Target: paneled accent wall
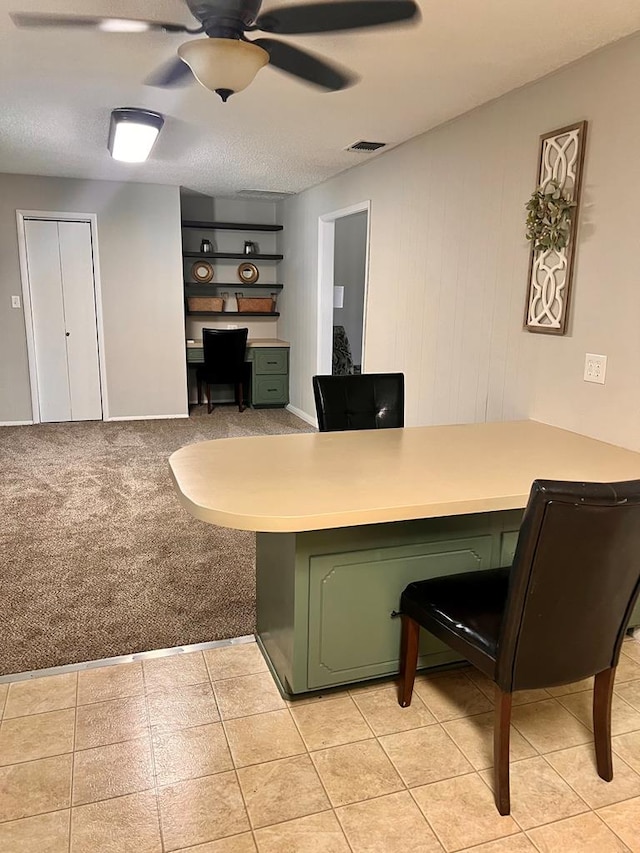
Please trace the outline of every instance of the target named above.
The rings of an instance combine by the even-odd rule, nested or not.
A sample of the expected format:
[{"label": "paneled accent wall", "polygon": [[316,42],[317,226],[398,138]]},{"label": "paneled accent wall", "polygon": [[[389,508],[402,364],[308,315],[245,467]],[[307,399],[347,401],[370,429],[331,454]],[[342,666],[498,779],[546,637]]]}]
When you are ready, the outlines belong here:
[{"label": "paneled accent wall", "polygon": [[[640,84],[640,38],[636,36],[590,56],[545,79],[506,96],[283,202],[285,277],[290,284],[283,299],[279,333],[292,342],[291,404],[310,414],[314,411],[310,378],[316,370],[317,252],[318,216],[371,199],[370,276],[365,371],[404,370],[407,390],[406,423],[412,425],[510,419],[530,417],[640,450],[640,296],[634,187],[640,186],[640,114],[631,108]],[[522,330],[529,250],[525,237],[525,205],[536,178],[539,134],[585,118],[590,122],[570,324],[565,338],[530,335]],[[583,383],[584,353],[609,355],[606,386]]]},{"label": "paneled accent wall", "polygon": [[522,385],[525,338],[521,323],[528,256],[521,215],[504,216],[504,208],[517,209],[528,195],[537,149],[536,133],[528,143],[530,168],[526,168],[528,154],[517,152],[526,166],[508,182],[500,172],[510,168],[515,155],[508,137],[495,135],[491,113],[477,114],[473,135],[451,125],[435,130],[284,203],[285,278],[297,285],[288,289],[280,323],[282,334],[292,341],[292,404],[307,412],[314,412],[310,377],[315,371],[317,280],[317,216],[371,198],[370,271],[364,368],[367,372],[403,370],[406,380],[406,423],[410,425],[507,419],[528,416],[528,385]]}]

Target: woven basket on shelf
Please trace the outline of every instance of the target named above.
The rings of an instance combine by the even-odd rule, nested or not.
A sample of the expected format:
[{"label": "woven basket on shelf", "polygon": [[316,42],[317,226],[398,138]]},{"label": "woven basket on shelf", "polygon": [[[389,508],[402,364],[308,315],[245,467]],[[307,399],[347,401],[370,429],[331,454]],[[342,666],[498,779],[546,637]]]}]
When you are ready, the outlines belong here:
[{"label": "woven basket on shelf", "polygon": [[188,297],[187,300],[188,311],[192,313],[199,312],[222,312],[224,309],[224,299],[221,297],[200,296],[196,297]]},{"label": "woven basket on shelf", "polygon": [[236,293],[236,297],[239,313],[273,313],[275,310],[276,302],[274,296],[266,297],[253,297],[247,298],[243,297],[241,293]]}]

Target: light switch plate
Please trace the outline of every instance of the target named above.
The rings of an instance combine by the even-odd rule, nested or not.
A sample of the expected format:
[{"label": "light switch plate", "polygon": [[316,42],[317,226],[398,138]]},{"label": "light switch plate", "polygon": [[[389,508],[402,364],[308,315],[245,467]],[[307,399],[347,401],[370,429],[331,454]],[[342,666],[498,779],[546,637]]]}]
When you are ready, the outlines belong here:
[{"label": "light switch plate", "polygon": [[21,306],[20,296],[16,295],[12,295],[11,298],[11,307],[14,309],[19,309]]},{"label": "light switch plate", "polygon": [[584,381],[601,384],[605,384],[607,360],[607,356],[598,354],[588,353],[585,356]]}]

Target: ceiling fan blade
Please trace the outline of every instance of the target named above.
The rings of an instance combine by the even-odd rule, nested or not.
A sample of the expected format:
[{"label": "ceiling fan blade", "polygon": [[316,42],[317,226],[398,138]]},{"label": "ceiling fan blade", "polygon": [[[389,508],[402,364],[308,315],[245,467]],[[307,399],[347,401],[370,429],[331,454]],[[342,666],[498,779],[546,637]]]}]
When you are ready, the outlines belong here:
[{"label": "ceiling fan blade", "polygon": [[326,2],[276,8],[258,17],[253,28],[279,34],[305,34],[338,31],[383,25],[419,18],[420,12],[415,0],[343,0],[339,2]]},{"label": "ceiling fan blade", "polygon": [[178,24],[137,19],[96,16],[83,16],[31,13],[11,13],[10,16],[16,26],[22,28],[42,28],[63,27],[81,29],[96,29],[107,32],[129,33],[154,31],[167,32],[194,32],[185,26]]},{"label": "ceiling fan blade", "polygon": [[349,73],[306,51],[280,41],[268,38],[259,38],[252,41],[270,54],[270,64],[290,74],[303,79],[324,89],[331,91],[341,90],[353,84],[356,80],[355,75]]},{"label": "ceiling fan blade", "polygon": [[145,85],[163,88],[168,88],[182,86],[190,84],[194,79],[190,68],[180,57],[175,57],[162,65],[148,76],[145,80]]}]

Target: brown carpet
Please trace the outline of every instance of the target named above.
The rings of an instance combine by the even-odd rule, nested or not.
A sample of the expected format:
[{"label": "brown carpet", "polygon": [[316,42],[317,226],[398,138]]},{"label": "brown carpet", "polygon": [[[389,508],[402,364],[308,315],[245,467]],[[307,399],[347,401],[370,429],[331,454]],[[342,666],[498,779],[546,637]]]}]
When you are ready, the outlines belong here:
[{"label": "brown carpet", "polygon": [[221,528],[197,521],[179,506],[170,480],[167,459],[172,452],[185,444],[217,438],[312,431],[311,427],[284,410],[238,411],[232,407],[219,407],[208,417],[201,407],[189,419],[102,423],[93,422],[0,428],[0,675],[64,664],[250,634],[255,626],[255,536],[251,533]]}]

